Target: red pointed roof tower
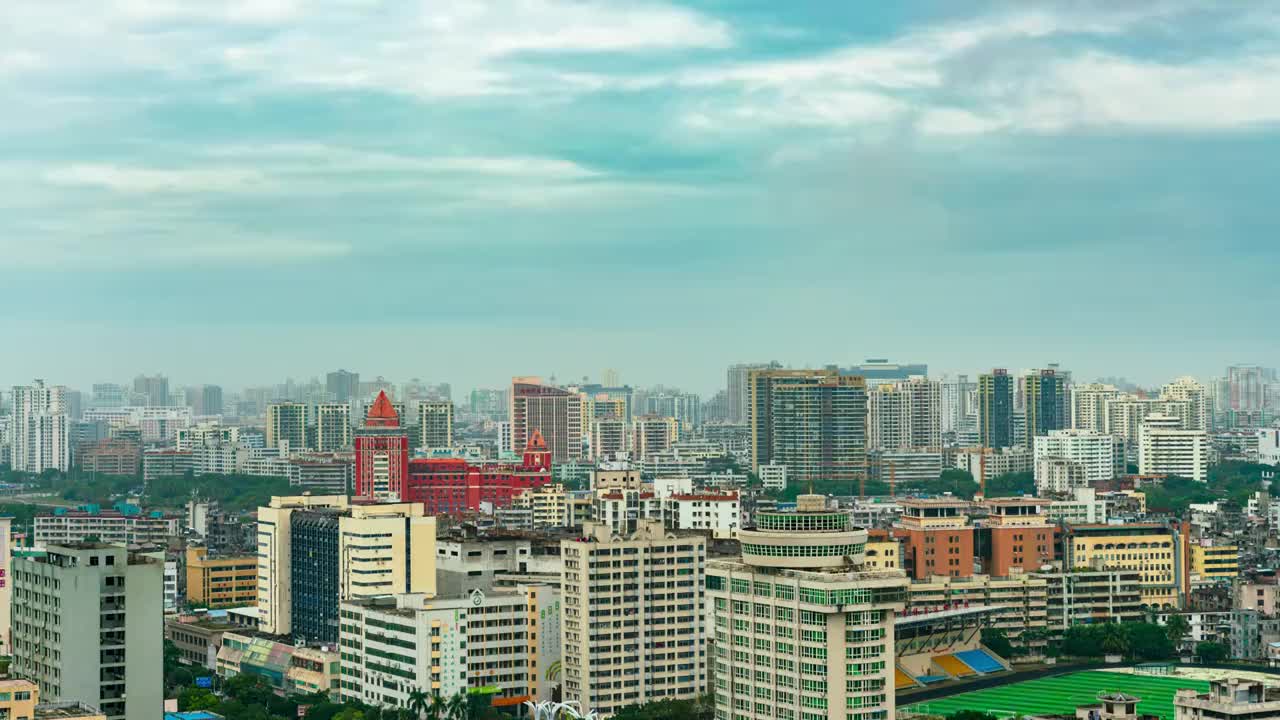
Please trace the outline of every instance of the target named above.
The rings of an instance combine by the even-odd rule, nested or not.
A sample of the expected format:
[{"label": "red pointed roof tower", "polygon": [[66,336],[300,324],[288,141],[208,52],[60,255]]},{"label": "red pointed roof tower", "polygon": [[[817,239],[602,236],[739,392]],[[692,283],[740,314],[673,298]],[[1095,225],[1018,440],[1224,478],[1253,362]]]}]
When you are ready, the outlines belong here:
[{"label": "red pointed roof tower", "polygon": [[549,469],[551,465],[551,454],[540,430],[534,429],[526,446],[523,456],[523,468]]},{"label": "red pointed roof tower", "polygon": [[369,410],[363,426],[354,432],[355,460],[355,496],[365,501],[400,501],[407,475],[408,461],[408,436],[400,425],[398,414],[384,391],[380,392]]},{"label": "red pointed roof tower", "polygon": [[400,426],[399,417],[394,407],[384,391],[380,391],[374,403],[370,408],[365,421],[365,427],[384,427],[395,428]]}]

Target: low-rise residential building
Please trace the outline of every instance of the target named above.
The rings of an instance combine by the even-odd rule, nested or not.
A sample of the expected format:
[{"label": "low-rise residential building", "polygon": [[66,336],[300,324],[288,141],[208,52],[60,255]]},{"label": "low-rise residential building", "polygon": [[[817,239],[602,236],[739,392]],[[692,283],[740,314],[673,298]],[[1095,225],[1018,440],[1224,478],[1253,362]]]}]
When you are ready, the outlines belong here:
[{"label": "low-rise residential building", "polygon": [[190,605],[211,608],[237,607],[256,604],[258,589],[257,556],[253,555],[211,556],[206,546],[188,546],[186,553],[186,598]]},{"label": "low-rise residential building", "polygon": [[103,509],[95,505],[86,505],[74,510],[57,508],[51,513],[34,517],[34,540],[37,545],[65,544],[83,542],[91,539],[97,542],[130,545],[164,544],[171,538],[179,535],[181,530],[181,517],[166,516],[158,512],[145,512],[136,506],[122,503],[111,509]]},{"label": "low-rise residential building", "polygon": [[762,464],[758,469],[757,474],[764,488],[772,490],[784,490],[787,485],[787,470],[785,465],[769,463],[770,464]]},{"label": "low-rise residential building", "polygon": [[225,616],[216,616],[206,613],[171,616],[165,620],[165,639],[173,643],[178,650],[180,662],[206,669],[211,672],[217,670],[217,655],[222,646],[223,633],[242,631],[241,627],[228,621]]},{"label": "low-rise residential building", "polygon": [[1183,607],[1188,588],[1186,568],[1186,535],[1175,525],[1168,526],[1156,523],[1136,523],[1124,525],[1067,525],[1063,546],[1063,565],[1069,568],[1084,567],[1113,570],[1136,570],[1142,573],[1142,600],[1144,605],[1159,609],[1179,609]]},{"label": "low-rise residential building", "polygon": [[1106,524],[1108,516],[1108,504],[1106,500],[1099,498],[1096,489],[1079,487],[1072,490],[1070,499],[1051,501],[1046,507],[1046,513],[1050,521],[1067,524]]},{"label": "low-rise residential building", "polygon": [[730,539],[736,537],[741,523],[741,507],[738,493],[731,491],[723,493],[701,493],[675,494],[661,501],[665,525],[669,528],[679,530],[700,530],[709,532],[716,539]]},{"label": "low-rise residential building", "polygon": [[1280,606],[1280,586],[1273,582],[1253,582],[1241,582],[1236,589],[1236,608],[1254,610],[1266,617],[1276,617]]},{"label": "low-rise residential building", "polygon": [[1220,582],[1231,582],[1239,575],[1239,548],[1234,544],[1217,544],[1210,540],[1202,540],[1190,544],[1190,559],[1191,563],[1189,580],[1192,585],[1214,584]]},{"label": "low-rise residential building", "polygon": [[1077,568],[1064,572],[1041,572],[1034,575],[1045,580],[1049,631],[1059,633],[1076,624],[1118,623],[1137,622],[1143,620],[1141,587],[1143,575],[1135,570],[1093,570],[1086,568]]},{"label": "low-rise residential building", "polygon": [[172,449],[150,449],[143,452],[143,477],[145,482],[151,482],[159,478],[172,477],[183,477],[192,472],[194,465],[192,452]]},{"label": "low-rise residential building", "polygon": [[279,693],[302,694],[333,691],[338,685],[340,657],[336,646],[302,647],[278,642],[270,638],[239,632],[225,632],[222,638],[223,643],[216,657],[216,672],[220,677],[228,678],[243,674],[259,676]]},{"label": "low-rise residential building", "polygon": [[341,697],[378,706],[405,707],[412,692],[419,691],[448,697],[483,688],[494,690],[492,704],[499,707],[519,706],[526,701],[551,700],[560,663],[560,597],[551,585],[520,585],[513,589],[487,592],[478,589],[458,598],[432,598],[419,594],[403,594],[343,602],[341,609]]},{"label": "low-rise residential building", "polygon": [[1202,430],[1186,430],[1178,418],[1166,415],[1150,415],[1143,420],[1139,433],[1139,472],[1144,474],[1174,475],[1206,483],[1209,460],[1209,446],[1207,434]]},{"label": "low-rise residential building", "polygon": [[138,445],[129,441],[106,439],[84,448],[79,454],[79,463],[83,472],[111,475],[133,476],[138,474],[141,455]]},{"label": "low-rise residential building", "polygon": [[1009,447],[993,448],[975,447],[962,449],[956,452],[953,458],[953,467],[967,471],[977,480],[990,480],[1001,475],[1032,471],[1032,452],[1024,447]]},{"label": "low-rise residential building", "polygon": [[1233,678],[1210,681],[1210,692],[1204,693],[1189,689],[1178,690],[1173,699],[1175,720],[1275,720],[1280,717],[1280,687],[1267,688],[1262,682]]}]

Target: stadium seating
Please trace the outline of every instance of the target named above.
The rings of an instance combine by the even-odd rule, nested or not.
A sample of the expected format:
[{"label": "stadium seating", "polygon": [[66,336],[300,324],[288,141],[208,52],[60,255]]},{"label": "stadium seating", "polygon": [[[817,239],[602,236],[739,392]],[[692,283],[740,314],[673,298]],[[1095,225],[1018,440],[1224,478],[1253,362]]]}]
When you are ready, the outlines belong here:
[{"label": "stadium seating", "polygon": [[951,677],[946,675],[925,675],[916,677],[916,680],[920,683],[926,685],[951,679]]},{"label": "stadium seating", "polygon": [[895,685],[895,690],[900,690],[918,686],[916,679],[911,676],[900,668],[895,668],[896,672]]},{"label": "stadium seating", "polygon": [[974,649],[954,653],[955,657],[978,672],[984,674],[1004,671],[1006,667],[983,649]]},{"label": "stadium seating", "polygon": [[961,678],[973,676],[978,673],[974,669],[957,658],[952,654],[947,654],[933,657],[933,662],[946,673],[956,678]]}]

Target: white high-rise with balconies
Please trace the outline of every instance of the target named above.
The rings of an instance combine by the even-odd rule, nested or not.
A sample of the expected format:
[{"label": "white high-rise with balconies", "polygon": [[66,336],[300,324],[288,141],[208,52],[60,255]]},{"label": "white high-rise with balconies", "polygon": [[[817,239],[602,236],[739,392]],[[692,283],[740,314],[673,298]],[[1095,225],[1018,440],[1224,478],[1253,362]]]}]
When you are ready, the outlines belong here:
[{"label": "white high-rise with balconies", "polygon": [[1149,415],[1142,422],[1139,441],[1139,472],[1143,474],[1175,475],[1201,482],[1206,482],[1209,448],[1206,431],[1181,429],[1181,419],[1167,415]]},{"label": "white high-rise with balconies", "polygon": [[1163,400],[1188,402],[1189,406],[1187,413],[1187,422],[1184,428],[1190,430],[1200,430],[1207,431],[1210,427],[1211,408],[1207,388],[1192,377],[1181,377],[1163,387],[1161,394]]},{"label": "white high-rise with balconies", "polygon": [[63,386],[46,386],[43,380],[36,379],[31,386],[13,386],[12,393],[11,466],[15,470],[38,474],[49,469],[70,470],[71,464],[69,434],[70,424],[67,412],[67,388]]},{"label": "white high-rise with balconies", "polygon": [[1071,487],[1060,487],[1055,483],[1048,483],[1049,475],[1045,471],[1052,466],[1041,461],[1053,458],[1061,458],[1079,467],[1080,486],[1087,486],[1095,482],[1110,480],[1123,472],[1123,442],[1117,437],[1101,432],[1089,430],[1064,429],[1051,431],[1046,435],[1034,438],[1034,461],[1037,491],[1064,494],[1070,491]]},{"label": "white high-rise with balconies", "polygon": [[942,434],[942,386],[940,382],[921,377],[913,377],[908,380],[876,385],[870,388],[868,394],[868,448],[874,450],[891,450],[940,447]]},{"label": "white high-rise with balconies", "polygon": [[1120,397],[1121,393],[1115,386],[1098,383],[1071,386],[1071,428],[1104,432],[1106,427],[1106,403]]}]

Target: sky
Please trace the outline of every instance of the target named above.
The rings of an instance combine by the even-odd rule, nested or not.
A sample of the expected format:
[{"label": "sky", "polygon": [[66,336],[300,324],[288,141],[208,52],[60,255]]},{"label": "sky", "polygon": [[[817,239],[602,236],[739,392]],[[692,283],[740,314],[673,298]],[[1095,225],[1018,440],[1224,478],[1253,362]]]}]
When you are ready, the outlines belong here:
[{"label": "sky", "polygon": [[1277,364],[1277,189],[1280,169],[1280,4],[1245,2],[893,2],[462,0],[6,0],[0,14],[0,386],[40,378],[80,386],[161,371],[179,384],[259,385],[345,367],[366,375],[499,387],[514,374],[596,378],[608,367],[632,384],[664,383],[706,393],[723,386],[726,364],[774,359],[793,366],[847,364],[878,356],[962,372],[1059,364],[1086,378],[1115,374],[1153,385],[1185,373],[1208,379],[1229,363]]}]

